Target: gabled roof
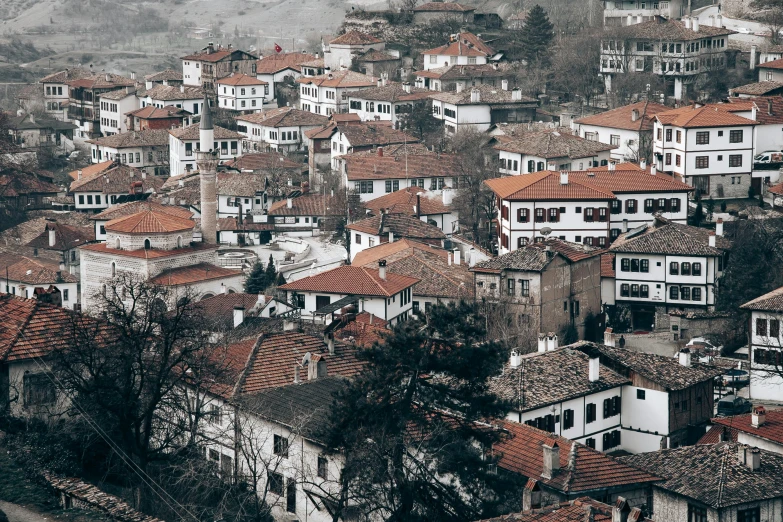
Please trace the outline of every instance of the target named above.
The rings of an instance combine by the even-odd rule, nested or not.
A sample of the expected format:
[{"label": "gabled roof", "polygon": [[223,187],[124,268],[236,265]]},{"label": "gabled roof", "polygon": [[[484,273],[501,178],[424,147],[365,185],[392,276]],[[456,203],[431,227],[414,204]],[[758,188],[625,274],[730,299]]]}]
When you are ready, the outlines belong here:
[{"label": "gabled roof", "polygon": [[241,293],[219,293],[219,294],[194,302],[192,306],[196,309],[198,313],[204,320],[210,324],[233,327],[234,311],[235,307],[242,307],[245,311],[245,316],[248,317],[253,309],[263,309],[265,305],[259,303],[259,298],[262,297],[266,304],[275,298],[271,296],[263,296],[255,294]]},{"label": "gabled roof", "polygon": [[735,35],[736,31],[719,27],[713,27],[706,24],[700,24],[698,32],[686,27],[683,22],[656,15],[652,20],[638,24],[634,24],[617,28],[613,36],[629,39],[673,41],[671,42],[698,40],[709,37]]},{"label": "gabled roof", "polygon": [[450,178],[461,173],[460,158],[457,154],[439,154],[429,151],[422,145],[408,143],[406,147],[401,144],[383,145],[382,153],[378,150],[355,152],[341,156],[348,181],[355,181],[371,179],[405,179],[437,177]]},{"label": "gabled roof", "polygon": [[170,119],[174,118],[179,119],[191,115],[191,113],[184,109],[171,105],[160,108],[153,105],[147,105],[147,106],[127,113],[125,114],[141,119]]},{"label": "gabled roof", "polygon": [[[176,138],[183,141],[195,141],[200,139],[199,133],[200,131],[200,123],[195,123],[186,127],[166,130],[170,134]],[[241,139],[245,136],[236,132],[214,124],[214,139]]]},{"label": "gabled roof", "polygon": [[615,194],[630,193],[673,192],[692,192],[692,187],[660,171],[653,176],[650,172],[639,169],[619,169],[612,171],[599,168],[587,171],[569,171],[569,178],[583,183]]},{"label": "gabled roof", "polygon": [[66,270],[61,270],[58,262],[41,258],[34,258],[8,253],[2,253],[0,256],[0,271],[2,271],[2,276],[14,281],[29,285],[46,285],[62,283],[75,283],[79,281],[78,275],[72,274]]},{"label": "gabled roof", "polygon": [[568,184],[562,184],[560,173],[553,171],[541,171],[537,173],[491,179],[483,182],[502,199],[511,200],[591,200],[598,201],[616,199],[610,191],[598,188],[576,179],[572,179],[569,174]]},{"label": "gabled roof", "polygon": [[418,6],[413,9],[414,12],[468,12],[475,11],[475,7],[468,6],[453,2],[429,2]]},{"label": "gabled roof", "polygon": [[763,500],[783,497],[783,483],[780,479],[783,474],[783,455],[769,451],[753,448],[760,453],[760,469],[752,470],[745,464],[740,462],[738,456],[740,444],[724,442],[719,444],[689,446],[621,457],[618,460],[629,465],[642,469],[664,478],[656,487],[697,501],[716,509]]},{"label": "gabled roof", "polygon": [[452,212],[451,208],[443,203],[442,197],[417,186],[415,187],[407,187],[374,199],[364,202],[362,206],[376,215],[380,214],[383,209],[392,213],[404,213],[410,215],[426,215],[446,214]]},{"label": "gabled roof", "polygon": [[556,254],[561,255],[570,262],[575,262],[601,254],[602,249],[552,238],[540,243],[531,244],[508,253],[474,265],[471,270],[477,272],[500,272],[504,270],[529,271],[543,271],[554,258]]},{"label": "gabled roof", "polygon": [[585,139],[572,134],[562,133],[556,130],[528,133],[522,137],[503,140],[493,147],[497,150],[545,158],[549,159],[567,157],[571,159],[577,159],[597,156],[599,153],[616,149],[616,146]]},{"label": "gabled roof", "polygon": [[71,123],[62,121],[46,116],[35,116],[28,113],[20,116],[16,116],[8,118],[8,128],[11,130],[26,130],[49,129],[56,131],[72,130],[78,127]]},{"label": "gabled roof", "polygon": [[73,80],[90,77],[94,74],[92,71],[81,68],[72,68],[50,74],[39,80],[39,83],[66,83]]},{"label": "gabled roof", "polygon": [[365,249],[357,253],[352,262],[353,265],[360,266],[374,265],[375,269],[379,260],[386,259],[387,263],[400,257],[404,257],[417,250],[421,250],[433,255],[437,255],[443,258],[444,260],[448,258],[449,252],[437,247],[405,238],[389,243],[383,243],[370,248]]},{"label": "gabled roof", "polygon": [[312,84],[321,87],[344,88],[372,87],[377,85],[377,78],[346,69],[341,71],[332,72],[312,77],[299,77],[296,82],[303,84]]},{"label": "gabled roof", "polygon": [[209,46],[197,52],[179,58],[182,60],[189,60],[211,62],[217,62],[227,60],[242,60],[257,59],[257,57],[250,53],[237,49],[219,47],[212,47],[211,50]]},{"label": "gabled roof", "polygon": [[146,129],[139,131],[129,131],[91,140],[87,140],[88,143],[110,148],[117,149],[137,147],[156,146],[160,147],[168,145],[168,129]]},{"label": "gabled roof", "polygon": [[512,402],[514,409],[521,412],[533,410],[549,405],[619,387],[629,383],[629,379],[601,364],[598,381],[589,381],[589,355],[571,347],[562,347],[552,351],[531,353],[522,356],[520,366],[513,368],[507,365],[501,375],[491,380],[490,389],[501,398]]},{"label": "gabled roof", "polygon": [[672,222],[656,214],[653,225],[643,225],[620,235],[611,246],[610,251],[618,253],[636,253],[678,255],[694,255],[717,256],[721,255],[723,250],[731,249],[731,242],[723,236],[716,236],[716,247],[709,246],[709,240],[710,230]]},{"label": "gabled roof", "polygon": [[396,239],[405,238],[423,240],[443,240],[446,236],[442,230],[419,219],[405,214],[386,214],[375,216],[357,221],[347,226],[348,229],[375,235],[381,236],[382,240],[386,239],[390,231]]},{"label": "gabled roof", "polygon": [[220,79],[215,82],[222,85],[239,86],[266,85],[268,85],[268,83],[251,76],[240,73],[234,73],[230,76]]},{"label": "gabled roof", "polygon": [[369,34],[355,30],[351,30],[339,36],[329,42],[329,45],[356,45],[361,46],[382,43],[383,41]]},{"label": "gabled roof", "polygon": [[313,276],[306,277],[279,287],[280,290],[292,291],[319,292],[364,296],[373,296],[390,297],[418,283],[419,279],[387,272],[386,281],[380,278],[379,271],[351,265],[344,265]]},{"label": "gabled roof", "polygon": [[273,74],[288,69],[301,72],[301,64],[317,59],[314,55],[304,53],[292,52],[290,53],[281,53],[271,54],[260,59],[256,63],[256,73],[260,75],[263,74]]},{"label": "gabled roof", "polygon": [[637,374],[669,391],[683,390],[696,384],[711,380],[724,373],[726,369],[693,361],[690,366],[681,365],[677,358],[642,352],[616,347],[611,347],[585,341],[579,341],[570,347],[590,353],[600,352],[601,365],[609,367],[621,374],[628,376]]},{"label": "gabled roof", "polygon": [[16,197],[28,194],[52,194],[56,195],[60,189],[50,181],[51,178],[46,177],[40,173],[25,172],[8,167],[5,171],[0,171],[0,198],[5,197]]},{"label": "gabled roof", "polygon": [[179,218],[190,219],[194,214],[190,211],[175,205],[165,205],[152,201],[147,200],[145,201],[134,201],[112,206],[101,212],[90,216],[89,220],[112,220],[124,216],[135,214],[142,211],[153,210],[163,213],[167,213]]},{"label": "gabled roof", "polygon": [[154,82],[163,81],[183,81],[183,76],[181,71],[174,70],[170,69],[166,69],[166,70],[155,73],[150,74],[145,76],[145,80]]},{"label": "gabled roof", "polygon": [[763,69],[783,69],[783,58],[779,58],[771,61],[758,64],[757,67]]},{"label": "gabled roof", "polygon": [[83,174],[81,179],[71,182],[70,189],[71,193],[90,192],[100,192],[106,194],[125,194],[133,192],[131,186],[141,182],[142,193],[160,190],[165,180],[159,176],[144,175],[142,171],[124,164],[115,164],[115,166],[86,178]]},{"label": "gabled roof", "polygon": [[234,118],[239,121],[243,121],[267,127],[273,127],[277,128],[282,127],[319,126],[325,125],[328,121],[328,117],[308,111],[304,111],[293,107],[286,106],[261,112],[241,115]]},{"label": "gabled roof", "polygon": [[712,419],[713,424],[749,434],[750,436],[766,440],[779,446],[783,445],[783,410],[767,409],[765,413],[765,419],[763,424],[757,427],[752,426],[752,414],[748,414],[725,417],[720,417]]},{"label": "gabled roof", "polygon": [[205,243],[196,243],[186,246],[169,250],[140,248],[136,250],[124,250],[113,248],[105,243],[94,243],[81,247],[81,249],[97,253],[141,259],[160,259],[177,256],[188,253],[201,252],[211,250],[215,252],[217,248],[213,245]]},{"label": "gabled roof", "polygon": [[339,125],[338,129],[344,136],[352,148],[353,147],[382,146],[389,144],[416,143],[418,139],[400,130],[395,129],[389,122],[376,122],[363,122],[360,124]]},{"label": "gabled roof", "polygon": [[410,86],[408,90],[400,83],[393,82],[383,86],[372,87],[355,92],[349,92],[348,97],[366,100],[383,101],[393,103],[403,101],[414,101],[427,99],[433,92],[427,89]]},{"label": "gabled roof", "polygon": [[[727,99],[731,102],[727,104],[719,104],[718,107],[731,112],[751,112],[755,106],[755,120],[758,124],[767,125],[777,125],[783,123],[783,98],[778,95],[773,96],[760,96],[748,99],[731,97]],[[737,110],[732,109],[736,106]]]},{"label": "gabled roof", "polygon": [[138,94],[153,100],[167,101],[184,100],[198,100],[203,98],[203,91],[201,87],[181,85],[176,86],[172,85],[155,85],[150,89]]},{"label": "gabled roof", "polygon": [[275,169],[298,170],[306,169],[307,165],[293,161],[282,154],[278,152],[265,152],[244,154],[235,160],[226,161],[226,166],[242,170],[262,171]]},{"label": "gabled roof", "polygon": [[[557,491],[569,495],[591,492],[595,493],[620,487],[630,489],[635,485],[641,488],[660,480],[655,474],[641,470],[616,458],[560,436],[539,430],[533,427],[513,422],[503,422],[502,427],[510,433],[507,438],[495,444],[492,449],[502,454],[498,464],[500,468],[519,474]],[[559,449],[560,469],[554,472],[552,478],[543,477],[543,445],[551,447],[556,445]]]},{"label": "gabled roof", "polygon": [[655,118],[663,124],[677,127],[686,128],[721,127],[732,126],[748,126],[757,124],[754,121],[731,113],[716,104],[711,105],[705,105],[701,107],[687,106],[658,113]]},{"label": "gabled roof", "polygon": [[81,170],[81,178],[87,178],[91,177],[95,174],[112,168],[115,163],[111,159],[103,162],[92,164],[88,166],[81,169],[75,170],[68,173],[69,177],[73,180],[79,179]]},{"label": "gabled roof", "polygon": [[316,194],[306,194],[291,199],[292,207],[288,208],[287,199],[282,200],[274,203],[269,207],[268,216],[307,216],[320,217],[343,216],[345,211],[336,197]]},{"label": "gabled roof", "polygon": [[716,444],[722,442],[737,442],[739,432],[735,429],[724,425],[713,425],[708,430],[697,442],[696,445],[711,444]]},{"label": "gabled roof", "polygon": [[135,80],[118,75],[109,73],[99,73],[94,75],[71,80],[66,82],[70,87],[90,89],[108,89],[132,86],[136,84]]},{"label": "gabled roof", "polygon": [[[741,94],[756,96],[760,96],[770,94],[774,92],[783,90],[783,82],[771,81],[761,81],[740,86],[729,89],[734,95]],[[765,64],[761,64],[759,67],[763,66]]]},{"label": "gabled roof", "polygon": [[116,90],[99,93],[97,95],[100,99],[105,100],[113,100],[117,101],[122,100],[128,97],[136,97],[136,92],[129,92],[123,89]]},{"label": "gabled roof", "polygon": [[[528,105],[534,104],[537,106],[539,100],[519,94],[519,91],[507,90],[487,84],[481,84],[464,90],[460,92],[433,92],[430,96],[432,99],[459,106],[468,105],[485,105],[511,107],[525,104]],[[477,91],[479,95],[477,101],[474,101],[472,91]],[[514,99],[515,93],[518,95],[518,99]]]},{"label": "gabled roof", "polygon": [[753,310],[779,312],[783,312],[783,287],[781,287],[741,305],[740,308],[748,310]]},{"label": "gabled roof", "polygon": [[575,123],[583,125],[590,125],[611,128],[638,131],[648,131],[653,129],[653,117],[658,113],[670,110],[670,108],[658,103],[644,100],[633,104],[627,105],[576,120]]},{"label": "gabled roof", "polygon": [[192,230],[195,226],[194,220],[175,216],[165,212],[150,208],[130,215],[114,219],[106,223],[105,228],[107,231],[131,234],[169,233],[181,231]]},{"label": "gabled roof", "polygon": [[150,279],[151,284],[166,286],[172,286],[189,285],[205,281],[240,276],[244,273],[240,270],[234,270],[218,266],[208,263],[198,263],[198,264],[174,268],[165,270],[156,276]]},{"label": "gabled roof", "polygon": [[469,32],[463,32],[458,34],[448,43],[432,49],[424,51],[420,54],[429,55],[462,56],[481,56],[488,57],[495,54],[495,50],[477,36]]},{"label": "gabled roof", "polygon": [[262,175],[253,173],[245,173],[228,171],[218,173],[216,182],[217,194],[230,196],[253,197],[264,191],[266,184],[266,177]]},{"label": "gabled roof", "polygon": [[490,63],[485,64],[471,64],[459,65],[455,64],[447,66],[426,70],[417,71],[413,73],[419,77],[432,78],[444,80],[453,80],[479,78],[486,78],[509,77],[513,75],[508,64],[502,63]]},{"label": "gabled roof", "polygon": [[[27,244],[28,247],[61,251],[66,251],[95,240],[95,232],[94,227],[77,227],[51,221],[46,223],[44,230],[41,234]],[[55,231],[55,241],[54,245],[50,245],[49,238],[50,231]]]}]

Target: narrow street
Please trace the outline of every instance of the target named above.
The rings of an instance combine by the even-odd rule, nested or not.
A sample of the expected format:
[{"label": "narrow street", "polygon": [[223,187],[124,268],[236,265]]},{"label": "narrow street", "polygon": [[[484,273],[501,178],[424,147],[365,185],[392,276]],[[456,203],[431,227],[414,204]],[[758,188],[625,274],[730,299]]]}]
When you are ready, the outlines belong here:
[{"label": "narrow street", "polygon": [[38,522],[48,520],[55,520],[57,519],[50,516],[46,516],[16,504],[0,501],[0,509],[7,515],[9,522]]}]

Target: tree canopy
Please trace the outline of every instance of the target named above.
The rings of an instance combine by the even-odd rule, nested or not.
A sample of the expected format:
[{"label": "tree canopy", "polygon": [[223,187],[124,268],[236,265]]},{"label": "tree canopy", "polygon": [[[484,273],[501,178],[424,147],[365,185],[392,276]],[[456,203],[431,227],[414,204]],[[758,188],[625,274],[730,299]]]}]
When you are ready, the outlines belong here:
[{"label": "tree canopy", "polygon": [[550,60],[549,53],[554,34],[553,30],[554,26],[550,21],[546,12],[540,5],[535,5],[527,14],[525,22],[525,29],[521,36],[521,40],[523,57],[529,64],[539,64],[543,65],[548,64]]}]

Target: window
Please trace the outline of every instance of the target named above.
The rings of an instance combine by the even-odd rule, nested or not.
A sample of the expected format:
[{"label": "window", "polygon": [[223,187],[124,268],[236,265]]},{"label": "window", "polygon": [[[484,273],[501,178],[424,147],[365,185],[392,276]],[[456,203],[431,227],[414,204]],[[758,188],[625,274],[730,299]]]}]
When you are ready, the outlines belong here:
[{"label": "window", "polygon": [[621,213],[622,209],[622,202],[619,200],[612,200],[610,203],[611,209],[611,213],[613,214],[617,214]]},{"label": "window", "polygon": [[589,222],[593,222],[594,220],[594,209],[590,207],[586,207],[584,211],[584,221]]},{"label": "window", "polygon": [[672,141],[672,129],[666,129],[665,133],[666,137],[665,141],[669,142]]},{"label": "window", "polygon": [[670,265],[670,275],[679,275],[679,263],[677,262],[671,262]]},{"label": "window", "polygon": [[515,291],[515,280],[510,278],[507,281],[507,295],[512,296],[514,295]]},{"label": "window", "polygon": [[599,207],[599,221],[603,222],[607,222],[608,216],[607,210],[605,207],[601,207],[600,209]]},{"label": "window", "polygon": [[[777,319],[769,319],[769,337],[776,338],[780,337],[780,321]],[[67,301],[67,297],[63,297],[66,299]]]},{"label": "window", "polygon": [[596,405],[593,403],[588,403],[586,406],[586,423],[590,423],[595,421],[596,419]]},{"label": "window", "polygon": [[283,476],[279,473],[273,472],[269,472],[269,484],[268,488],[270,492],[279,495],[283,494],[284,485],[284,481]]},{"label": "window", "polygon": [[517,217],[517,221],[520,222],[528,222],[529,220],[529,213],[528,209],[522,208],[518,210]]},{"label": "window", "polygon": [[681,130],[677,130],[676,133],[676,141],[677,143],[681,143],[682,141],[682,132]]},{"label": "window", "polygon": [[563,411],[563,424],[562,429],[568,429],[574,426],[574,410],[570,409]]},{"label": "window", "polygon": [[64,301],[68,301],[69,299],[69,291],[68,289],[64,289],[62,293],[62,298]]},{"label": "window", "polygon": [[39,406],[55,403],[56,399],[56,389],[50,377],[44,373],[37,374],[25,374],[23,377],[24,407]]},{"label": "window", "polygon": [[679,212],[680,208],[680,200],[676,198],[672,198],[670,201],[671,207],[671,211],[674,212]]},{"label": "window", "polygon": [[698,131],[700,132],[696,132],[696,144],[698,145],[702,145],[709,144],[709,131]]},{"label": "window", "polygon": [[636,213],[636,200],[630,199],[626,201],[626,213],[627,213],[631,214]]},{"label": "window", "polygon": [[640,286],[640,297],[643,298],[648,298],[649,296],[649,286],[645,284],[644,284]]},{"label": "window", "polygon": [[626,258],[622,258],[624,259],[621,259],[621,271],[626,272],[630,271],[630,259]]},{"label": "window", "polygon": [[742,155],[738,154],[736,155],[729,155],[729,167],[741,167],[742,165]]},{"label": "window", "polygon": [[767,319],[757,318],[756,321],[756,335],[766,337],[768,334]]},{"label": "window", "polygon": [[437,63],[437,55],[430,55],[429,58],[429,63],[433,64]]},{"label": "window", "polygon": [[633,297],[639,297],[639,285],[637,284],[632,284],[631,287],[631,291],[630,296]]},{"label": "window", "polygon": [[545,221],[544,220],[544,209],[538,208],[535,212],[535,221],[540,223]]},{"label": "window", "polygon": [[729,139],[730,143],[741,143],[743,140],[743,130],[731,130],[729,134]]},{"label": "window", "polygon": [[323,479],[327,479],[328,471],[328,461],[326,457],[322,456],[318,456],[317,463],[317,476]]},{"label": "window", "polygon": [[684,300],[690,300],[690,288],[688,287],[681,287],[680,290],[681,299]]},{"label": "window", "polygon": [[286,489],[286,508],[287,512],[292,513],[296,513],[296,484],[295,480],[289,478]]},{"label": "window", "polygon": [[593,438],[587,438],[585,441],[585,445],[590,448],[595,449],[595,439]]},{"label": "window", "polygon": [[620,414],[621,410],[621,403],[619,395],[614,397],[605,399],[603,402],[603,417],[604,419]]},{"label": "window", "polygon": [[689,262],[682,262],[681,265],[681,275],[685,276],[686,275],[691,275],[691,263]]},{"label": "window", "polygon": [[640,270],[640,264],[639,259],[631,259],[631,272],[639,272]]},{"label": "window", "polygon": [[637,394],[636,392],[637,398],[637,400],[645,400],[646,398],[646,391],[642,389],[637,389]]},{"label": "window", "polygon": [[698,156],[700,157],[696,157],[696,163],[695,167],[698,169],[704,169],[709,167],[709,157],[707,156]]},{"label": "window", "polygon": [[671,160],[672,154],[670,153],[666,153],[665,156],[665,165],[671,165]]},{"label": "window", "polygon": [[681,166],[681,157],[679,154],[675,154],[675,166]]},{"label": "window", "polygon": [[616,146],[620,146],[620,136],[618,135],[610,135],[610,144]]},{"label": "window", "polygon": [[520,286],[520,295],[524,297],[530,296],[529,295],[530,290],[529,285],[530,281],[521,279],[519,280]]},{"label": "window", "polygon": [[620,292],[620,296],[623,297],[629,297],[629,284],[621,284]]},{"label": "window", "polygon": [[221,424],[222,420],[222,408],[219,406],[214,404],[210,404],[210,408],[207,414],[208,421],[213,424]]},{"label": "window", "polygon": [[288,449],[289,443],[288,439],[280,435],[275,434],[273,438],[273,448],[274,454],[280,456],[284,457],[288,457]]},{"label": "window", "polygon": [[688,522],[708,522],[707,513],[706,508],[699,507],[689,504],[688,505]]},{"label": "window", "polygon": [[644,273],[650,272],[649,271],[649,260],[643,258],[640,262],[640,271]]},{"label": "window", "polygon": [[549,215],[549,219],[548,217],[549,222],[558,222],[559,220],[559,210],[556,208],[552,208],[548,211]]}]

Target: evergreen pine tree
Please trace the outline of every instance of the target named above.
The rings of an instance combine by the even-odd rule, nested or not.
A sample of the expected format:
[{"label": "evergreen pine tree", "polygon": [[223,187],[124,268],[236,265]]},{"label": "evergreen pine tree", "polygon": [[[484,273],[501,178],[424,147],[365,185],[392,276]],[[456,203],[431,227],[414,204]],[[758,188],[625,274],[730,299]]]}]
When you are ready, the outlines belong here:
[{"label": "evergreen pine tree", "polygon": [[253,267],[250,274],[245,281],[245,292],[251,294],[260,294],[265,290],[268,285],[267,276],[263,264],[259,262],[256,262]]},{"label": "evergreen pine tree", "polygon": [[266,266],[265,272],[266,278],[266,283],[267,287],[275,284],[277,277],[277,273],[273,258],[271,254],[270,254],[268,262]]},{"label": "evergreen pine tree", "polygon": [[550,21],[546,12],[540,5],[535,5],[528,13],[526,18],[524,31],[521,36],[522,50],[523,58],[527,61],[528,65],[546,65],[550,63],[549,52],[549,48],[554,37],[553,25]]}]

